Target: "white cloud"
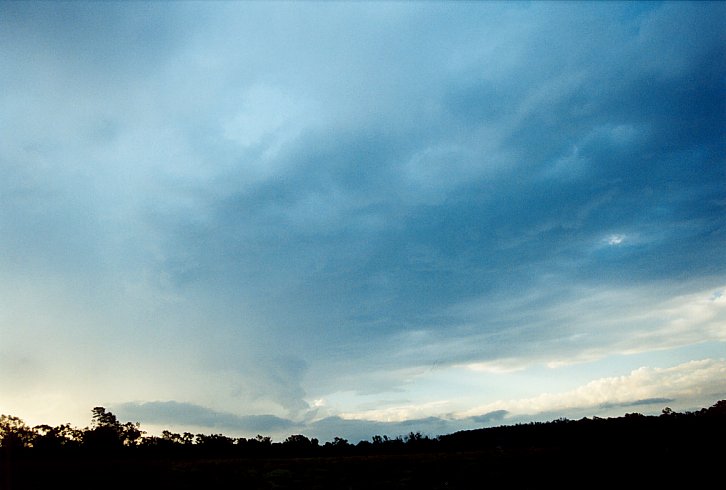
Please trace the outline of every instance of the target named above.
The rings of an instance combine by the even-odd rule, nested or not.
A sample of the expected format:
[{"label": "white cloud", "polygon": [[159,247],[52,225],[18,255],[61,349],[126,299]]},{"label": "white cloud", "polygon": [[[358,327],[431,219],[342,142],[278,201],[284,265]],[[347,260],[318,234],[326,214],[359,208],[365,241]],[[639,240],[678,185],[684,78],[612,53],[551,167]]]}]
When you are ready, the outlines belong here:
[{"label": "white cloud", "polygon": [[351,412],[343,412],[337,415],[343,419],[352,420],[368,420],[382,422],[397,422],[417,419],[448,412],[451,408],[451,403],[447,400],[439,400],[423,403],[407,404],[379,409]]},{"label": "white cloud", "polygon": [[[460,420],[502,410],[507,411],[507,418],[557,414],[589,413],[593,415],[622,411],[622,407],[634,407],[652,400],[669,400],[673,407],[709,406],[716,397],[726,396],[726,359],[703,359],[683,363],[669,367],[640,367],[624,375],[598,378],[570,389],[556,391],[556,383],[548,383],[547,377],[557,377],[553,370],[541,368],[519,375],[508,373],[480,373],[473,375],[455,367],[442,370],[437,376],[439,381],[446,380],[450,383],[469,384],[469,391],[458,387],[451,393],[434,392],[426,388],[436,385],[423,374],[417,383],[424,385],[418,392],[411,385],[407,389],[402,400],[380,403],[372,408],[372,403],[354,405],[355,397],[348,394],[348,408],[339,405],[343,398],[332,396],[332,406],[338,405],[336,412],[342,419],[382,422],[395,422],[433,417],[448,420]],[[505,391],[497,384],[520,383],[519,392],[530,390],[532,396],[482,402],[488,395],[486,389],[495,387],[498,393]],[[326,411],[320,417],[333,412]]]},{"label": "white cloud", "polygon": [[480,372],[492,374],[500,374],[520,371],[526,368],[526,363],[522,363],[522,359],[498,359],[495,361],[477,362],[467,363],[460,366],[466,369],[475,372]]},{"label": "white cloud", "polygon": [[711,400],[714,395],[721,396],[726,395],[726,359],[704,359],[692,361],[667,368],[643,367],[634,370],[626,375],[596,379],[575,389],[558,393],[545,393],[529,398],[496,401],[456,413],[456,417],[467,417],[502,409],[509,411],[511,416],[550,412],[560,412],[564,414],[575,409],[596,409],[610,405],[627,405],[642,400],[665,397],[680,400],[681,404],[692,401],[697,405],[705,400]]}]

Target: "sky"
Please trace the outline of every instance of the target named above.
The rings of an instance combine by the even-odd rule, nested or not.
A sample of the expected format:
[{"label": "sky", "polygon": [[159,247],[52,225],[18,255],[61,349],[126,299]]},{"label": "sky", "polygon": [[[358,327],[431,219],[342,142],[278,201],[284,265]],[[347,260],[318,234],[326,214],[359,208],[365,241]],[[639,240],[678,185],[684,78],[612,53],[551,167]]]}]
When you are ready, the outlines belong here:
[{"label": "sky", "polygon": [[239,436],[304,434],[324,441],[340,436],[354,441],[418,431],[433,436],[465,429],[530,421],[698,409],[726,396],[726,3],[634,2],[271,2],[1,2],[0,15],[0,411],[30,423],[90,425],[91,407],[102,406],[153,434],[164,429]]}]

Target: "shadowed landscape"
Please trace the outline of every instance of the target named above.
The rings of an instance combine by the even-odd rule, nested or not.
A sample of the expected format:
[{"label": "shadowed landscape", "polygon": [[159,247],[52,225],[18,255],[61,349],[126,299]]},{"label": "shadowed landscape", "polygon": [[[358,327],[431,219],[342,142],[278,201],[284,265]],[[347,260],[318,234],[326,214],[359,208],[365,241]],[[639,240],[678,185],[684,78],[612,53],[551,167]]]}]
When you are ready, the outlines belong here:
[{"label": "shadowed landscape", "polygon": [[303,435],[291,435],[281,442],[274,442],[268,437],[234,438],[219,434],[180,434],[164,431],[161,436],[145,436],[138,423],[122,423],[102,407],[93,408],[92,425],[80,430],[69,425],[29,427],[18,417],[2,415],[0,426],[3,489],[37,489],[63,486],[75,488],[346,488],[357,489],[392,488],[538,488],[544,486],[563,488],[678,488],[710,485],[720,474],[726,451],[726,399],[694,412],[677,413],[666,407],[658,417],[629,412],[622,417],[566,419],[464,431],[432,438],[415,432],[393,438],[377,435],[354,444],[338,437],[323,444]]}]

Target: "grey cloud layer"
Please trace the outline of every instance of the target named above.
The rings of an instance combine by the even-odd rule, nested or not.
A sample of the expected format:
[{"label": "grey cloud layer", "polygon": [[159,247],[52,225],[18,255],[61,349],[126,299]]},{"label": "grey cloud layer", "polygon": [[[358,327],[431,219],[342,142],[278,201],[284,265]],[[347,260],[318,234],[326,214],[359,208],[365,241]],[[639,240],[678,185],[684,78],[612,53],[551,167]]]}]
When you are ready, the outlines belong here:
[{"label": "grey cloud layer", "polygon": [[271,415],[251,415],[243,416],[214,410],[194,404],[171,401],[159,402],[125,403],[111,408],[123,419],[141,420],[149,424],[157,424],[170,427],[177,425],[187,427],[200,427],[237,432],[242,431],[247,433],[256,431],[269,432],[279,432],[291,428],[293,422]]},{"label": "grey cloud layer", "polygon": [[[182,218],[171,238],[200,267],[178,276],[179,280],[251,281],[262,297],[254,297],[275,322],[300,321],[297,311],[305,310],[309,328],[356,329],[375,317],[385,332],[408,328],[455,302],[503,288],[527,289],[532,277],[550,273],[559,282],[598,280],[613,283],[683,279],[723,273],[723,162],[718,150],[723,141],[724,98],[720,87],[725,65],[717,50],[723,40],[712,21],[722,13],[719,6],[711,17],[695,9],[668,7],[642,19],[643,29],[616,26],[601,37],[596,32],[611,22],[588,18],[588,39],[542,30],[547,19],[571,27],[573,12],[542,12],[530,37],[520,42],[518,64],[494,75],[497,81],[489,83],[486,64],[468,66],[469,102],[454,104],[452,97],[463,83],[460,71],[442,72],[416,107],[435,107],[413,122],[394,117],[373,128],[365,121],[354,131],[329,125],[311,133],[303,132],[275,161],[285,170],[251,187],[244,184],[245,166],[233,167],[227,177],[244,189],[204,201],[212,212],[201,228]],[[699,30],[699,43],[661,35],[682,15]],[[565,49],[583,42],[608,56],[577,57],[562,59]],[[673,53],[675,68],[653,65],[653,51]],[[540,34],[561,45],[559,50],[543,51]],[[623,236],[622,246],[606,246],[607,236]],[[411,72],[391,75],[413,80],[419,78],[415,66]],[[409,103],[404,92],[400,104]]]}]

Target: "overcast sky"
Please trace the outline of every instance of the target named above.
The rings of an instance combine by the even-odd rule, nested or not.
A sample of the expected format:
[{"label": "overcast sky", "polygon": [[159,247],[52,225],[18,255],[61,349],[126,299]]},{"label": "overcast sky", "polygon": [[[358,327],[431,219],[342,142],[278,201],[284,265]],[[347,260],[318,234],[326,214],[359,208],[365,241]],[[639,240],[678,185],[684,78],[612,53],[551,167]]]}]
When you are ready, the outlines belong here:
[{"label": "overcast sky", "polygon": [[436,435],[459,429],[523,421],[704,407],[726,396],[726,3],[272,2],[1,3],[0,8],[0,413],[16,415],[31,423],[89,425],[91,408],[100,405],[152,432],[164,429],[246,436],[304,434],[328,440],[337,435],[356,440],[415,431]]}]

